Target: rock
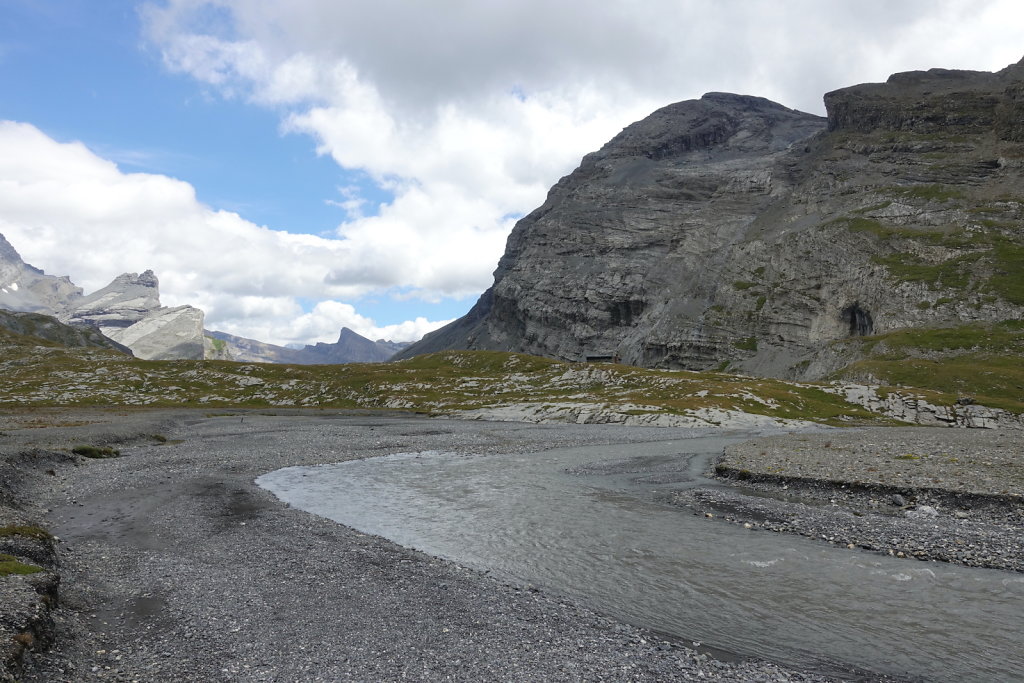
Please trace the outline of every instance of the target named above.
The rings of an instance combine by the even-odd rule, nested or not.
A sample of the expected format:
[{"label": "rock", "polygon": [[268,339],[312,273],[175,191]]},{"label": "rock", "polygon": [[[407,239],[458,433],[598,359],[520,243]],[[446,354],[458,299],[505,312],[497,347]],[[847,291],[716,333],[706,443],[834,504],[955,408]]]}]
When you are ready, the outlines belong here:
[{"label": "rock", "polygon": [[199,359],[205,358],[205,343],[203,333],[203,324],[204,314],[200,309],[189,306],[181,306],[172,308],[161,307],[154,310],[137,322],[127,327],[103,328],[110,338],[130,348],[137,357],[149,360]]},{"label": "rock", "polygon": [[898,494],[893,494],[889,499],[890,504],[895,506],[902,507],[906,505],[906,500],[902,495]]},{"label": "rock", "polygon": [[[894,75],[888,82],[842,89],[826,95],[827,121],[760,98],[716,93],[666,107],[625,129],[551,189],[545,202],[515,225],[490,287],[469,313],[398,354],[397,358],[454,348],[517,351],[572,361],[598,359],[642,366],[697,370],[724,369],[785,378],[818,379],[863,357],[858,338],[905,328],[955,326],[970,321],[1014,320],[1024,318],[1024,303],[999,273],[1013,271],[1000,244],[1007,239],[1020,244],[1012,227],[1024,220],[1024,205],[1008,199],[1024,182],[1019,146],[1024,63],[996,73],[933,71]],[[941,235],[963,235],[958,243]]]},{"label": "rock", "polygon": [[155,310],[160,308],[158,279],[151,269],[140,274],[130,273],[119,275],[107,286],[74,302],[65,308],[60,317],[70,325],[87,325],[99,328],[110,336],[109,331],[128,327],[147,317]]},{"label": "rock", "polygon": [[104,288],[70,303],[60,317],[71,325],[96,327],[112,340],[130,348],[137,357],[149,360],[202,359],[206,357],[206,346],[203,333],[204,314],[201,310],[190,306],[170,308],[162,307],[159,298],[159,281],[151,269],[140,274],[128,273],[120,275]]},{"label": "rock", "polygon": [[934,507],[926,505],[920,505],[912,509],[906,511],[905,516],[913,518],[933,518],[938,517],[939,513]]},{"label": "rock", "polygon": [[25,263],[19,254],[3,235],[0,235],[0,308],[20,312],[33,312],[53,316],[57,315],[69,301],[77,300],[82,294],[82,289],[74,285],[67,276],[59,277],[47,275],[41,270]]},{"label": "rock", "polygon": [[[27,324],[42,333],[43,338],[71,346],[102,346],[132,353],[143,359],[203,359],[206,353],[203,335],[203,311],[189,306],[168,309],[160,305],[159,282],[152,270],[119,275],[109,285],[86,296],[66,277],[57,278],[25,263],[6,239],[0,236],[0,308],[20,312],[34,312],[58,318],[52,322],[23,318],[15,324],[10,317],[4,319],[13,326],[7,328],[21,335]],[[110,341],[103,342],[96,333],[86,330],[96,330]],[[67,330],[67,326],[81,330],[75,334]]]}]

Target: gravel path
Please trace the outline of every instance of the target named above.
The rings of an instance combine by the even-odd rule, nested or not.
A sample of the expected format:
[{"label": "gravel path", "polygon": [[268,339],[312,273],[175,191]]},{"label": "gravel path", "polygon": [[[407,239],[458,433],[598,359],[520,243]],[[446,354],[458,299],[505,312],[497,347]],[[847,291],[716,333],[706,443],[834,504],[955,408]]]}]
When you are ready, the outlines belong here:
[{"label": "gravel path", "polygon": [[4,476],[47,517],[60,542],[61,608],[52,612],[57,648],[28,655],[20,681],[115,681],[554,680],[671,680],[808,681],[825,679],[767,663],[721,661],[596,614],[582,606],[481,574],[287,507],[253,484],[255,476],[282,466],[331,462],[405,450],[444,450],[481,453],[537,450],[563,446],[670,438],[672,430],[478,423],[359,415],[230,416],[127,414],[113,423],[58,427],[27,437],[28,429],[13,430],[9,449],[23,448],[26,440],[51,448],[82,442],[121,441],[122,458],[48,464],[53,474],[20,475],[9,467]]},{"label": "gravel path", "polygon": [[719,517],[754,528],[799,534],[836,544],[888,553],[894,556],[1024,572],[1024,434],[1012,431],[926,428],[890,428],[809,433],[767,437],[728,447],[715,472],[731,483],[732,487],[700,489],[678,493],[674,500],[712,518]]}]

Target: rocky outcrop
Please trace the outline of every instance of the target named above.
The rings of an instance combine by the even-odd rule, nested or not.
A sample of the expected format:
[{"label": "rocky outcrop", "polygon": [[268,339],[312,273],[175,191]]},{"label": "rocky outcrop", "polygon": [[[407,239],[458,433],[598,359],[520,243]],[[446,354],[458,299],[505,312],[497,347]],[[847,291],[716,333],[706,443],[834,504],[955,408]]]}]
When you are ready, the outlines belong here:
[{"label": "rocky outcrop", "polygon": [[113,327],[103,328],[110,338],[130,348],[137,357],[148,360],[205,359],[205,344],[203,332],[204,315],[201,310],[190,306],[181,306],[172,308],[162,307],[149,312],[145,317],[126,327]]},{"label": "rocky outcrop", "polygon": [[545,203],[515,225],[491,286],[466,316],[431,334],[397,357],[453,348],[509,350],[569,360],[604,359],[642,366],[700,370],[721,369],[801,379],[821,378],[851,361],[833,343],[908,327],[938,327],[1024,317],[1024,236],[1018,227],[1024,219],[1024,147],[1020,146],[1024,62],[997,73],[933,71],[894,75],[887,83],[858,86],[826,94],[827,121],[759,98],[716,93],[665,107],[619,134],[551,189]]},{"label": "rocky outcrop", "polygon": [[53,316],[62,310],[67,301],[76,299],[82,295],[82,289],[74,285],[68,277],[58,277],[47,275],[41,270],[25,263],[19,254],[3,235],[0,235],[0,308],[13,311],[33,312]]},{"label": "rocky outcrop", "polygon": [[[24,262],[18,253],[4,237],[0,235],[0,295],[0,309],[23,312],[33,312],[55,317],[61,322],[55,326],[32,323],[44,331],[48,329],[52,334],[46,339],[57,337],[67,340],[71,346],[106,346],[120,350],[126,350],[143,359],[203,359],[206,353],[203,335],[203,312],[197,308],[185,306],[169,309],[161,306],[159,298],[159,281],[151,269],[140,274],[128,273],[118,276],[107,286],[87,296],[66,277],[53,277]],[[97,341],[95,329],[110,341],[105,344]],[[65,326],[82,329],[79,333],[73,334],[63,330]]]},{"label": "rocky outcrop", "polygon": [[[81,347],[106,348],[133,355],[130,349],[110,339],[95,329],[68,326],[51,316],[27,312],[13,312],[0,309],[0,329],[26,339],[21,339],[17,341],[39,340],[66,347]],[[12,341],[9,337],[5,341]]]},{"label": "rocky outcrop", "polygon": [[69,303],[60,316],[69,325],[95,327],[112,340],[131,349],[135,356],[149,360],[202,359],[206,357],[206,344],[203,331],[204,315],[200,309],[189,306],[170,308],[161,306],[159,296],[159,281],[151,269],[140,274],[128,273],[118,276],[106,287]]},{"label": "rocky outcrop", "polygon": [[379,362],[388,360],[408,344],[381,340],[373,341],[362,336],[347,328],[342,328],[337,343],[319,343],[298,349],[279,346],[215,331],[205,333],[215,342],[219,342],[225,345],[223,352],[229,355],[233,361],[299,364],[304,365]]},{"label": "rocky outcrop", "polygon": [[140,274],[126,273],[118,276],[107,286],[87,296],[82,297],[70,303],[65,309],[62,316],[69,325],[87,325],[99,328],[107,334],[111,331],[126,328],[142,320],[161,307],[159,297],[159,281],[151,269]]}]

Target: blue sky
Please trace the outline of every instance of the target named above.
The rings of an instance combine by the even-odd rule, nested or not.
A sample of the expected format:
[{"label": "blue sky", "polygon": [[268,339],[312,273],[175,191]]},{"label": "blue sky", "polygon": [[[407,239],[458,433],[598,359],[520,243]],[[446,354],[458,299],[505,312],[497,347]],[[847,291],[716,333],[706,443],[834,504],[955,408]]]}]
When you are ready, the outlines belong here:
[{"label": "blue sky", "polygon": [[293,232],[320,234],[331,230],[346,217],[329,199],[339,199],[337,187],[355,185],[375,204],[393,198],[362,173],[341,169],[330,159],[316,155],[316,143],[307,136],[281,133],[279,112],[226,99],[204,89],[186,75],[169,72],[163,65],[159,50],[145,42],[137,3],[125,0],[5,0],[0,19],[0,86],[5,94],[0,105],[2,118],[31,122],[58,141],[79,140],[123,168],[163,174],[186,180],[196,187],[200,201],[240,213],[256,223]]},{"label": "blue sky", "polygon": [[821,3],[717,0],[652,0],[646,3],[520,0],[504,2],[381,0],[372,4],[331,0],[152,0],[0,0],[0,135],[5,177],[0,177],[0,229],[29,262],[93,290],[123,271],[156,270],[166,305],[190,303],[206,310],[208,327],[278,343],[332,341],[343,324],[367,335],[412,339],[467,310],[487,285],[515,218],[540,205],[550,185],[627,124],[666,104],[714,89],[762,95],[796,108],[822,113],[822,92],[904,70],[936,66],[995,70],[1024,56],[1022,11],[1011,1]]}]

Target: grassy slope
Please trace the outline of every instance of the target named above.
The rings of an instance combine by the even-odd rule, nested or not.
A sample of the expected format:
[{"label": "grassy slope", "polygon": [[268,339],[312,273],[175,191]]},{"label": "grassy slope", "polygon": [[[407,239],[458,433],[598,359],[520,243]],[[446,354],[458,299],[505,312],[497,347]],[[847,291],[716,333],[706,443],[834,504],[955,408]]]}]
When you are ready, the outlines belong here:
[{"label": "grassy slope", "polygon": [[439,412],[522,404],[583,404],[611,408],[627,414],[659,413],[682,414],[692,409],[713,408],[788,418],[812,419],[827,422],[879,422],[880,418],[814,386],[712,373],[668,372],[613,365],[578,365],[522,355],[494,352],[440,352],[395,363],[304,366],[206,361],[144,361],[97,349],[67,349],[32,343],[29,338],[0,334],[0,400],[8,406],[115,405],[179,406],[315,406],[339,408],[384,408]]},{"label": "grassy slope", "polygon": [[1006,321],[992,325],[976,324],[944,329],[907,329],[859,340],[866,358],[847,367],[837,377],[861,379],[869,376],[883,384],[915,387],[960,397],[968,397],[983,405],[1001,408],[1016,413],[1024,413],[1024,321]]}]

